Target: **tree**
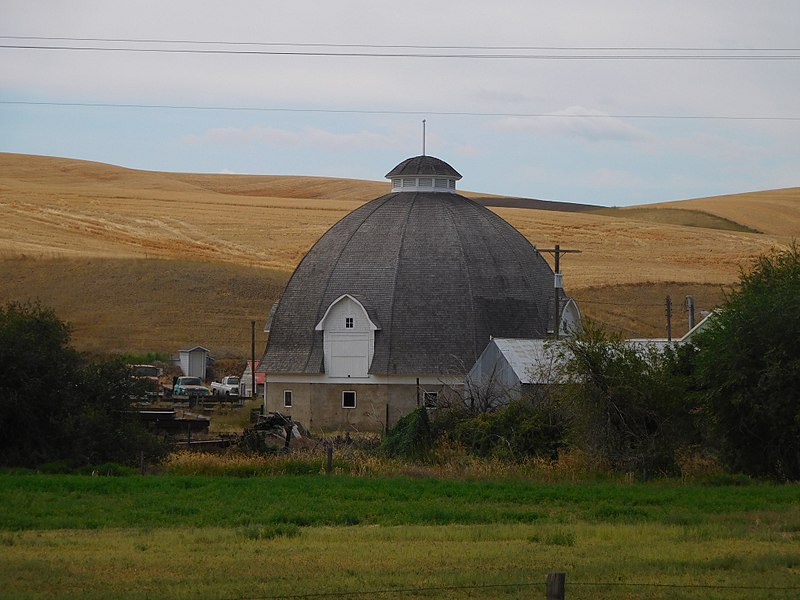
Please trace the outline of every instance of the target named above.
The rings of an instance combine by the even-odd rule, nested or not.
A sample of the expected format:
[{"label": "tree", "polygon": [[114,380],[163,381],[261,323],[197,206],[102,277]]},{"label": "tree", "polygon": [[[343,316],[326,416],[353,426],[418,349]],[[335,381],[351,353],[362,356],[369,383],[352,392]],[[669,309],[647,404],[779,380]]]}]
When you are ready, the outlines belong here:
[{"label": "tree", "polygon": [[54,312],[37,304],[12,303],[0,308],[0,458],[3,464],[37,464],[50,459],[54,453],[54,446],[59,443],[53,435],[58,419],[58,402],[63,399],[63,390],[73,390],[78,381],[78,354],[68,346],[70,335],[69,327],[55,316]]},{"label": "tree", "polygon": [[698,380],[704,391],[706,407],[712,431],[724,462],[730,469],[756,476],[784,480],[800,480],[800,249],[794,241],[788,249],[759,257],[751,271],[740,275],[739,284],[726,298],[719,310],[709,319],[709,325],[698,337]]},{"label": "tree", "polygon": [[89,362],[70,346],[70,328],[49,309],[35,303],[11,303],[0,307],[0,464],[11,466],[36,466],[46,462],[63,461],[74,466],[110,462],[136,464],[142,451],[150,460],[159,458],[165,452],[161,444],[138,423],[130,409],[130,397],[135,394],[136,384],[128,367],[119,359],[100,362]]},{"label": "tree", "polygon": [[597,467],[636,473],[641,477],[663,474],[674,474],[677,470],[677,452],[692,442],[695,436],[689,387],[690,379],[685,375],[684,360],[679,351],[670,347],[662,349],[651,345],[630,343],[606,332],[595,324],[587,321],[578,336],[564,342],[564,377],[567,383],[560,388],[559,395],[569,422],[569,444],[582,450]]}]

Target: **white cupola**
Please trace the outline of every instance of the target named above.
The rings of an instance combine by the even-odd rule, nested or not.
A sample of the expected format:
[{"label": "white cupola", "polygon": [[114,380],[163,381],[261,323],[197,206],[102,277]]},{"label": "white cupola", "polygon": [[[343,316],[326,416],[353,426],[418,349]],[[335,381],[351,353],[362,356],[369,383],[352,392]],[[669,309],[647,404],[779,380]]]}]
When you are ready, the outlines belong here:
[{"label": "white cupola", "polygon": [[435,192],[456,193],[456,183],[462,176],[446,162],[434,157],[424,155],[406,159],[385,176],[391,180],[392,185],[391,192]]}]

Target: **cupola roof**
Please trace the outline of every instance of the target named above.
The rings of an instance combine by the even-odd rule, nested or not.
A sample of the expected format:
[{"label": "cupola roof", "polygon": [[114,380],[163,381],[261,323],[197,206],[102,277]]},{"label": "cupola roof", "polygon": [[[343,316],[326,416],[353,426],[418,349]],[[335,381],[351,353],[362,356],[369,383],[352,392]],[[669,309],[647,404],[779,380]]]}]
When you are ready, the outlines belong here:
[{"label": "cupola roof", "polygon": [[462,177],[454,168],[442,160],[431,156],[422,155],[407,159],[399,164],[385,176],[392,181],[392,192],[445,192],[454,193],[456,188],[456,181]]},{"label": "cupola roof", "polygon": [[435,157],[423,155],[406,159],[384,176],[388,178],[407,176],[441,176],[460,180],[462,177],[454,168],[444,161]]}]

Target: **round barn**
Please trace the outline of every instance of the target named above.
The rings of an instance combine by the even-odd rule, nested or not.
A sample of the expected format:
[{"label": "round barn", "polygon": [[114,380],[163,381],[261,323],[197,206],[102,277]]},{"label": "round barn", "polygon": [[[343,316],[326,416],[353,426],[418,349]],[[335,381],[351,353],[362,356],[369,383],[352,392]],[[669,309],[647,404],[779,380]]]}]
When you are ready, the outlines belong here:
[{"label": "round barn", "polygon": [[266,410],[290,415],[311,430],[382,431],[421,404],[432,405],[461,390],[466,374],[492,338],[545,338],[554,325],[554,272],[533,245],[517,229],[482,205],[455,192],[461,175],[445,161],[426,155],[406,159],[385,176],[391,180],[391,192],[359,207],[331,227],[314,245],[295,270],[270,318],[268,341],[261,368],[267,373]]}]

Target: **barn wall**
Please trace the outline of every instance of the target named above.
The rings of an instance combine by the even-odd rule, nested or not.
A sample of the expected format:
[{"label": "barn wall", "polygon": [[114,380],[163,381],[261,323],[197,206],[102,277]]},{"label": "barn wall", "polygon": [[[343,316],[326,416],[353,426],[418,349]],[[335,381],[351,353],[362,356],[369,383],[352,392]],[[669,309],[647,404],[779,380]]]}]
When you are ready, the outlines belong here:
[{"label": "barn wall", "polygon": [[[311,431],[346,431],[381,432],[385,430],[388,402],[389,426],[395,426],[398,420],[417,408],[417,386],[413,384],[370,384],[292,383],[270,382],[267,387],[267,411],[288,415]],[[342,391],[355,391],[357,395],[356,408],[342,408]],[[283,406],[283,391],[291,388],[293,395],[293,405],[290,409]],[[444,398],[447,390],[441,385],[421,386],[420,396],[422,391],[436,391]]]}]

